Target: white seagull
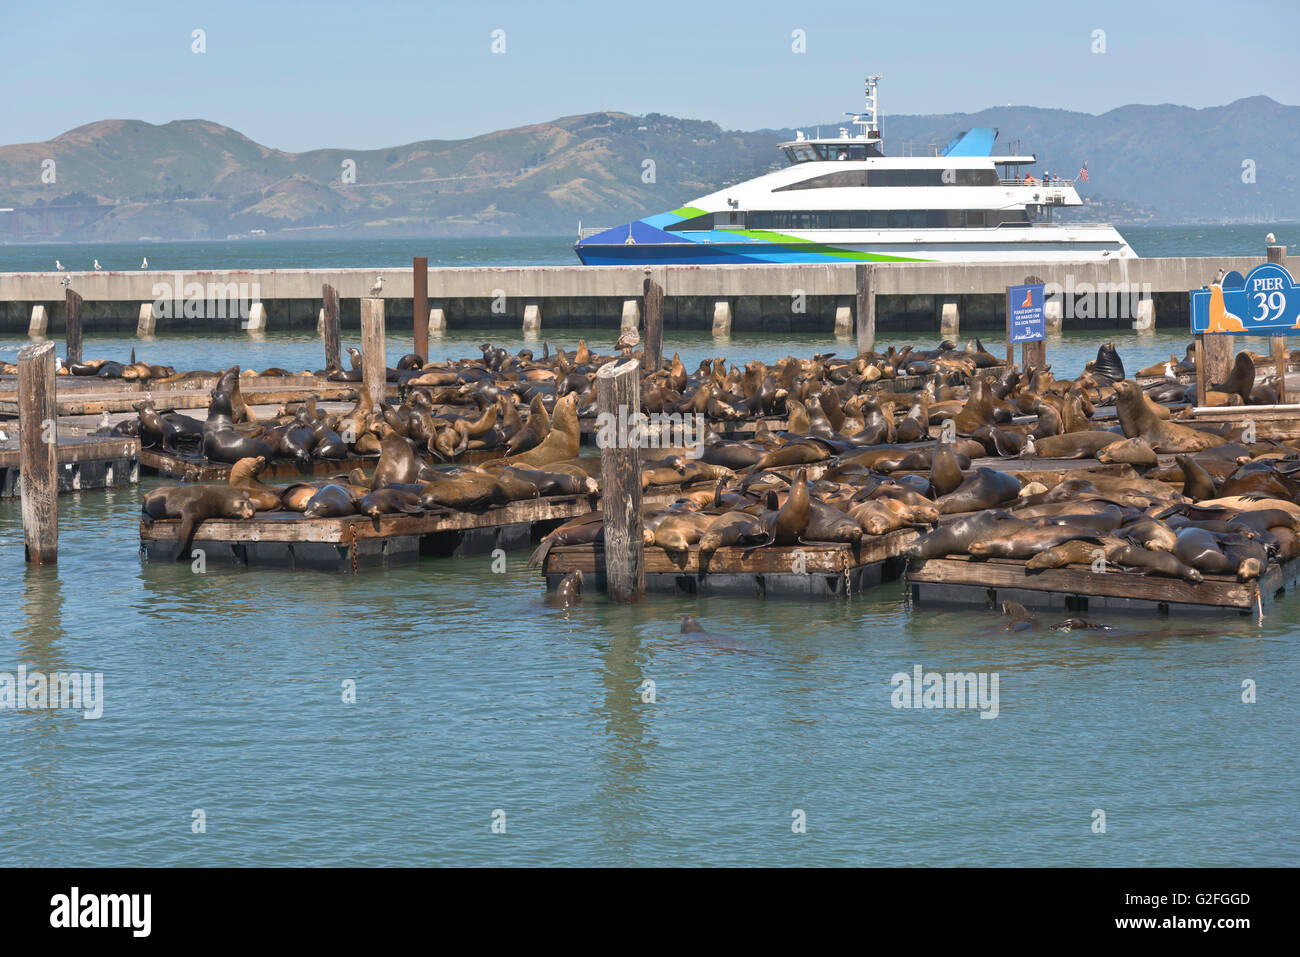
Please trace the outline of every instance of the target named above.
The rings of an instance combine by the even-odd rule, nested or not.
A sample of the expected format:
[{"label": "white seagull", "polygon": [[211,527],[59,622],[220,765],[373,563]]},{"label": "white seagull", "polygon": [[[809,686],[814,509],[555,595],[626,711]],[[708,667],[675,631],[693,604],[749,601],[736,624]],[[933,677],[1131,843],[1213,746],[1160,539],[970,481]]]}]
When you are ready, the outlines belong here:
[{"label": "white seagull", "polygon": [[61,285],[66,288],[71,285],[71,280],[70,276],[64,276],[61,281]]},{"label": "white seagull", "polygon": [[55,267],[57,271],[63,271],[66,269],[61,262],[57,258],[56,260]]},{"label": "white seagull", "polygon": [[382,294],[383,279],[382,275],[376,277],[376,279],[370,289],[370,295],[378,295]]},{"label": "white seagull", "polygon": [[1270,231],[1265,238],[1267,244],[1272,245],[1276,243],[1275,235]]},{"label": "white seagull", "polygon": [[94,259],[93,265],[93,269],[99,272],[102,268],[100,264],[97,259]]},{"label": "white seagull", "polygon": [[1173,363],[1171,361],[1164,364],[1164,378],[1167,380],[1177,382],[1178,378],[1175,372]]},{"label": "white seagull", "polygon": [[145,270],[149,269],[147,257],[142,259],[142,262],[140,268],[141,270]]}]

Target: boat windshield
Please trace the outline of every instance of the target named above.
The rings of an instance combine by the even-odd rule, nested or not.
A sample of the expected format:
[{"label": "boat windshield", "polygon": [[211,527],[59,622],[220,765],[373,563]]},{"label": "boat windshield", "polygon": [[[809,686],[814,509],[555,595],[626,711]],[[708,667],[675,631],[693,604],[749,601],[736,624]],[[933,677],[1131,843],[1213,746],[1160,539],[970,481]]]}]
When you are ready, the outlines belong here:
[{"label": "boat windshield", "polygon": [[882,155],[877,145],[868,143],[818,143],[800,142],[783,148],[791,163],[818,161],[851,160],[861,160]]}]

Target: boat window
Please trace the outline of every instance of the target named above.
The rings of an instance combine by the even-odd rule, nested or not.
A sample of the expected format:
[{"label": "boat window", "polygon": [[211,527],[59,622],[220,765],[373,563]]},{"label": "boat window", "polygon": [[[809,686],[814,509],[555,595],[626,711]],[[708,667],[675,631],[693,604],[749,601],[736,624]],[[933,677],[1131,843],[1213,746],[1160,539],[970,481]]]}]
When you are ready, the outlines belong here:
[{"label": "boat window", "polygon": [[967,211],[966,216],[966,227],[984,227],[986,224],[986,212],[982,211]]},{"label": "boat window", "polygon": [[798,144],[788,149],[789,154],[791,155],[792,161],[797,163],[813,161],[817,159],[817,155],[810,144]]},{"label": "boat window", "polygon": [[[789,211],[756,211],[748,214],[749,228],[763,230],[893,229],[958,228],[968,227],[983,228],[1001,225],[1028,226],[1030,221],[1023,210],[834,210],[809,211],[793,210]],[[669,229],[680,230],[683,224]]]},{"label": "boat window", "polygon": [[774,189],[773,192],[809,189],[859,187],[867,185],[867,179],[868,175],[866,170],[846,170],[821,175]]}]

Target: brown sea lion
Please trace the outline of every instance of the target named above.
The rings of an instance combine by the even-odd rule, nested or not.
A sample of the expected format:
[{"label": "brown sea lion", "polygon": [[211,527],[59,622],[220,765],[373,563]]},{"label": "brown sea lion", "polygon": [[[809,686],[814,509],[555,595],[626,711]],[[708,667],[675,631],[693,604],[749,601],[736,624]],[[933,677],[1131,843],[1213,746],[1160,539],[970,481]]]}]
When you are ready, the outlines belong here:
[{"label": "brown sea lion", "polygon": [[261,456],[241,459],[232,466],[228,482],[231,487],[246,492],[250,500],[258,511],[272,511],[280,508],[280,490],[264,485],[258,479],[258,475],[267,467],[267,460]]},{"label": "brown sea lion", "polygon": [[1035,450],[1038,457],[1068,459],[1095,458],[1102,450],[1120,441],[1123,437],[1113,432],[1088,430],[1084,431],[1067,432],[1057,435],[1047,436],[1035,442]]},{"label": "brown sea lion", "polygon": [[1179,454],[1174,458],[1185,477],[1182,490],[1183,494],[1194,501],[1214,499],[1217,494],[1213,479],[1206,469],[1198,463],[1191,456]]},{"label": "brown sea lion", "polygon": [[1012,475],[982,467],[973,471],[956,490],[935,500],[935,504],[941,514],[948,514],[994,508],[998,506],[1015,500],[1022,486],[1021,482]]},{"label": "brown sea lion", "polygon": [[1080,538],[1067,541],[1051,547],[1028,558],[1025,566],[1026,570],[1031,571],[1064,567],[1069,564],[1090,565],[1100,556],[1109,562],[1115,552],[1129,544],[1124,539],[1103,537],[1094,539]]},{"label": "brown sea lion", "polygon": [[1185,564],[1169,552],[1147,550],[1137,545],[1128,545],[1115,551],[1112,556],[1112,561],[1116,564],[1128,567],[1148,569],[1170,577],[1176,577],[1195,584],[1203,581],[1203,576],[1200,571]]},{"label": "brown sea lion", "polygon": [[1171,453],[1194,452],[1226,444],[1225,438],[1159,419],[1148,406],[1141,388],[1132,379],[1116,383],[1117,411],[1123,434],[1127,437],[1143,437],[1156,452]]},{"label": "brown sea lion", "polygon": [[157,519],[179,519],[175,562],[190,557],[190,547],[199,524],[206,518],[250,519],[254,516],[255,508],[247,493],[242,490],[220,485],[182,485],[153,490],[146,495],[142,503],[142,520],[148,525]]},{"label": "brown sea lion", "polygon": [[417,457],[408,440],[390,428],[385,428],[381,444],[381,454],[371,481],[371,489],[378,489],[391,484],[410,484],[418,481],[422,472],[428,472],[428,466]]},{"label": "brown sea lion", "polygon": [[810,492],[806,477],[806,469],[800,468],[796,474],[789,493],[780,509],[770,517],[767,538],[748,547],[746,551],[772,544],[783,546],[798,544],[810,518]]},{"label": "brown sea lion", "polygon": [[715,517],[708,525],[699,540],[699,560],[702,568],[716,550],[723,547],[747,546],[764,540],[768,531],[759,517],[749,512],[734,510]]},{"label": "brown sea lion", "polygon": [[1128,439],[1119,439],[1100,449],[1096,456],[1100,462],[1110,464],[1129,464],[1141,467],[1155,466],[1158,462],[1158,457],[1147,441],[1139,436]]},{"label": "brown sea lion", "polygon": [[535,468],[570,459],[578,455],[580,444],[579,422],[576,413],[577,393],[568,393],[556,401],[554,410],[550,417],[550,429],[538,445],[529,451],[500,460],[503,464]]},{"label": "brown sea lion", "polygon": [[1078,539],[1095,539],[1098,534],[1097,530],[1071,525],[1029,525],[1002,536],[971,542],[967,549],[968,554],[977,557],[1028,558],[1062,543]]},{"label": "brown sea lion", "polygon": [[977,513],[959,518],[919,537],[905,548],[904,553],[908,558],[921,559],[937,558],[952,554],[967,554],[967,548],[972,542],[1010,533],[1028,524],[1005,510],[987,509]]},{"label": "brown sea lion", "polygon": [[939,443],[935,450],[931,460],[930,475],[930,482],[938,495],[945,495],[954,491],[960,486],[963,480],[962,470],[957,457],[953,452],[951,446],[945,443]]},{"label": "brown sea lion", "polygon": [[355,513],[354,498],[351,492],[341,485],[330,483],[319,488],[306,504],[302,514],[309,518],[319,518],[345,516]]},{"label": "brown sea lion", "polygon": [[582,583],[582,573],[575,570],[564,576],[557,585],[554,598],[556,603],[565,607],[581,603]]}]

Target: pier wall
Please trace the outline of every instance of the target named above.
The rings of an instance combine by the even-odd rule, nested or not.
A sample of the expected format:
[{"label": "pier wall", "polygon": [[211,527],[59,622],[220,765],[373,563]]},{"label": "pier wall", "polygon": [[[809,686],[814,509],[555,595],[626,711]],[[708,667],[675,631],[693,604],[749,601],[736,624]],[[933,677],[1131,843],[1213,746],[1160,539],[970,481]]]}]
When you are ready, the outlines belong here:
[{"label": "pier wall", "polygon": [[[264,304],[269,330],[315,329],[323,283],[339,290],[342,325],[359,329],[359,301],[381,274],[389,321],[412,321],[413,274],[410,268],[0,273],[0,331],[26,333],[34,305],[45,305],[51,334],[63,329],[64,277],[84,300],[82,314],[87,333],[135,331],[142,303],[172,302],[172,314],[158,317],[157,332],[238,330],[252,301]],[[1188,291],[1206,284],[1222,269],[1244,273],[1263,260],[1250,257],[1118,259],[1105,262],[986,264],[908,263],[881,265],[875,272],[878,328],[938,333],[944,302],[957,302],[962,332],[1004,328],[1004,289],[1033,275],[1065,289],[1065,328],[1130,328],[1133,316],[1123,295],[1118,310],[1101,295],[1091,308],[1074,308],[1084,291],[1113,289],[1154,298],[1156,321],[1161,326],[1187,325]],[[443,310],[448,328],[519,329],[530,305],[540,309],[541,328],[618,327],[625,301],[640,298],[645,271],[643,267],[571,266],[432,268],[428,271],[429,306]],[[841,265],[654,266],[649,272],[665,290],[664,321],[667,328],[710,328],[717,302],[728,302],[734,331],[830,333],[837,309],[854,306],[855,266]]]}]

